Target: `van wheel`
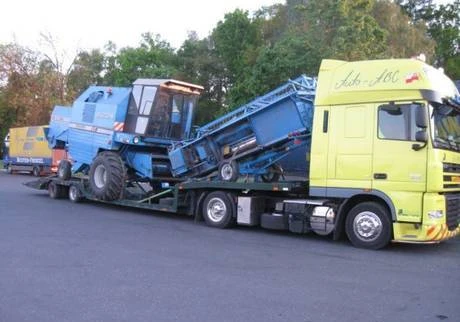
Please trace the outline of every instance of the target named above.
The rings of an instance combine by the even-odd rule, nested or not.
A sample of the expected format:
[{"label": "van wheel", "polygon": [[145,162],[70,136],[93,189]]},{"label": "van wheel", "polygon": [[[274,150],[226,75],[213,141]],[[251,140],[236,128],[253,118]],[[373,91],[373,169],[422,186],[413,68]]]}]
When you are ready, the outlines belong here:
[{"label": "van wheel", "polygon": [[93,194],[99,199],[107,201],[111,201],[120,199],[125,183],[125,169],[124,164],[120,156],[113,152],[104,152],[99,154],[90,166],[89,175],[90,186]]},{"label": "van wheel", "polygon": [[392,234],[390,215],[387,209],[379,203],[373,202],[364,202],[353,207],[347,216],[345,230],[350,242],[356,247],[376,250],[385,247],[390,242]]},{"label": "van wheel", "polygon": [[72,167],[71,163],[67,160],[61,160],[58,166],[58,168],[57,173],[59,178],[63,180],[67,180],[70,179],[71,175],[71,167]]},{"label": "van wheel", "polygon": [[69,187],[68,196],[69,200],[74,203],[78,203],[82,201],[83,198],[79,189],[76,185],[72,185]]},{"label": "van wheel", "polygon": [[32,172],[33,176],[38,177],[40,176],[41,172],[40,168],[36,166],[34,166]]},{"label": "van wheel", "polygon": [[227,228],[233,225],[235,222],[233,206],[234,204],[228,194],[221,191],[215,191],[208,194],[203,203],[203,217],[207,225],[212,227],[221,228]]}]

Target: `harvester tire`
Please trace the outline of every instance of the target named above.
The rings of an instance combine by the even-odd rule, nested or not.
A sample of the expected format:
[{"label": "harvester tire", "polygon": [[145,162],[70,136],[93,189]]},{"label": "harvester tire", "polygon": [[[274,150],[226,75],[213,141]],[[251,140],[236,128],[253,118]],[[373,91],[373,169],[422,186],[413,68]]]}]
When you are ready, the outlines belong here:
[{"label": "harvester tire", "polygon": [[121,158],[117,153],[111,152],[103,152],[98,155],[90,166],[89,175],[90,188],[94,196],[100,200],[111,201],[120,199],[125,185],[125,174],[126,172],[124,164]]},{"label": "harvester tire", "polygon": [[220,163],[220,164],[218,168],[218,172],[219,178],[220,180],[229,182],[233,182],[237,180],[239,176],[239,169],[238,165],[235,161],[231,161],[225,160]]},{"label": "harvester tire", "polygon": [[61,160],[58,167],[57,173],[59,178],[63,180],[67,180],[70,179],[71,175],[71,169],[72,165],[71,164],[68,160]]}]

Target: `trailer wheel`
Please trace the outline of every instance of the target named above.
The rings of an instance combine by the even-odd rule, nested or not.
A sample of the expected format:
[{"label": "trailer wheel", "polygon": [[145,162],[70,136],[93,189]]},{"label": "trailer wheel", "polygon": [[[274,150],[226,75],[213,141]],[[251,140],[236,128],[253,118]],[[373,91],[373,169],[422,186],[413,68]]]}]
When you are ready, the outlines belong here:
[{"label": "trailer wheel", "polygon": [[59,178],[63,180],[67,180],[70,179],[71,175],[71,167],[72,167],[71,163],[67,160],[61,160],[58,166],[58,168],[57,173]]},{"label": "trailer wheel", "polygon": [[235,220],[234,216],[233,203],[228,194],[224,192],[220,191],[215,191],[208,194],[203,203],[203,217],[207,225],[212,227],[221,228],[226,228],[230,227],[234,224]]},{"label": "trailer wheel", "polygon": [[236,181],[239,175],[239,173],[238,164],[234,161],[222,161],[220,164],[218,169],[219,177],[221,180],[231,182]]},{"label": "trailer wheel", "polygon": [[8,174],[12,174],[13,172],[11,164],[10,163],[7,167],[7,172]]},{"label": "trailer wheel", "polygon": [[41,172],[40,168],[38,166],[34,166],[32,170],[32,172],[33,176],[38,177],[40,176]]},{"label": "trailer wheel", "polygon": [[281,167],[279,165],[275,164],[274,164],[270,166],[267,173],[266,174],[262,174],[261,177],[262,181],[268,183],[275,182],[279,181],[281,175],[283,171]]},{"label": "trailer wheel", "polygon": [[70,201],[74,203],[78,203],[83,199],[81,193],[79,189],[76,185],[70,185],[68,193],[68,197]]},{"label": "trailer wheel", "polygon": [[48,186],[48,190],[49,196],[53,199],[58,199],[62,198],[65,192],[64,187],[55,183],[54,181],[51,181]]},{"label": "trailer wheel", "polygon": [[364,202],[353,207],[347,216],[346,221],[345,228],[348,238],[355,247],[370,249],[380,249],[386,246],[390,242],[392,234],[391,222],[388,210],[380,204],[375,202]]},{"label": "trailer wheel", "polygon": [[125,168],[122,160],[118,154],[111,152],[103,152],[98,155],[90,167],[89,174],[90,187],[94,196],[102,200],[111,201],[119,199],[125,184]]}]

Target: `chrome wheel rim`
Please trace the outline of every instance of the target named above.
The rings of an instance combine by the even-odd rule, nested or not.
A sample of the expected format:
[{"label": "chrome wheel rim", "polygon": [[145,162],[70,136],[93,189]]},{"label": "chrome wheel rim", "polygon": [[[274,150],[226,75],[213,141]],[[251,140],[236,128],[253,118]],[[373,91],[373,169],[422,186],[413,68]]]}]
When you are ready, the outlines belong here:
[{"label": "chrome wheel rim", "polygon": [[107,180],[107,173],[104,165],[102,164],[101,164],[97,166],[94,172],[94,182],[97,188],[101,189],[105,187]]},{"label": "chrome wheel rim", "polygon": [[207,215],[210,220],[215,223],[218,223],[223,220],[227,212],[227,208],[225,204],[222,199],[218,198],[213,198],[208,202],[207,207]]},{"label": "chrome wheel rim", "polygon": [[223,165],[221,169],[221,176],[223,180],[227,181],[231,180],[231,179],[233,175],[233,170],[234,172],[232,165],[229,163],[227,163]]},{"label": "chrome wheel rim", "polygon": [[371,242],[376,240],[380,235],[383,229],[383,225],[381,220],[378,215],[369,211],[365,211],[358,214],[354,219],[353,224],[353,228],[356,236],[362,241],[367,242]]}]

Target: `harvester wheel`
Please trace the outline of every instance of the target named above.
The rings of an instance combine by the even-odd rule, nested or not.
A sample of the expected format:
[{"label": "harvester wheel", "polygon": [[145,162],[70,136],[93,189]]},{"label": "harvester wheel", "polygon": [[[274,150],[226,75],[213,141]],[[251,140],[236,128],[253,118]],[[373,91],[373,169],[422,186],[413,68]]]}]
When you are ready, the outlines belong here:
[{"label": "harvester wheel", "polygon": [[89,176],[90,186],[93,194],[96,198],[107,201],[111,201],[120,199],[125,183],[125,174],[126,172],[124,164],[120,156],[113,152],[103,152],[98,155],[90,167]]},{"label": "harvester wheel", "polygon": [[71,164],[68,160],[61,160],[58,167],[57,173],[59,178],[63,180],[67,180],[70,179],[71,175],[71,169],[72,165]]},{"label": "harvester wheel", "polygon": [[262,175],[261,176],[262,181],[268,183],[275,182],[279,181],[281,175],[283,171],[281,167],[279,165],[275,164],[274,164],[270,166],[267,173]]},{"label": "harvester wheel", "polygon": [[239,173],[238,164],[234,161],[222,161],[218,169],[219,178],[224,181],[232,182],[237,180],[239,175]]}]

